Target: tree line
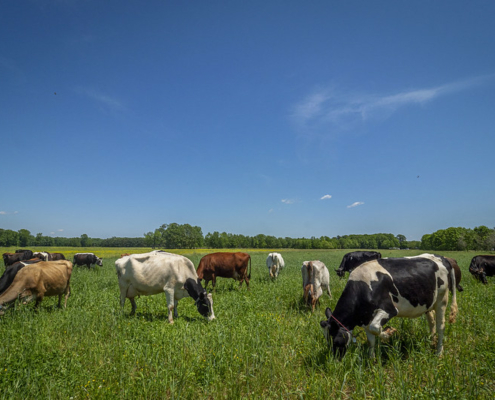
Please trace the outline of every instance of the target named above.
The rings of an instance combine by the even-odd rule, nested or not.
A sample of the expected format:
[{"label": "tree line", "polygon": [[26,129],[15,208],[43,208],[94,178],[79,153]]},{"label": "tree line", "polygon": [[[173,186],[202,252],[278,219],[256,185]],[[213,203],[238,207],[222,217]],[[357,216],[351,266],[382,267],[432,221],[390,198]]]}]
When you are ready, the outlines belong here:
[{"label": "tree line", "polygon": [[152,232],[145,233],[143,237],[130,238],[126,237],[115,237],[104,239],[90,237],[86,234],[71,238],[46,236],[41,233],[32,236],[29,230],[23,229],[17,231],[0,229],[0,247],[27,247],[31,246],[52,247],[142,247],[173,249],[216,248],[253,248],[266,249],[270,248],[305,249],[400,249],[413,248],[431,251],[435,250],[446,251],[467,250],[488,251],[495,248],[495,229],[491,229],[485,226],[480,226],[473,229],[463,228],[449,228],[424,235],[420,241],[408,241],[403,234],[395,235],[388,233],[344,235],[331,238],[327,236],[304,238],[277,237],[263,234],[252,236],[222,232],[215,232],[204,235],[200,227],[187,224],[163,224]]}]

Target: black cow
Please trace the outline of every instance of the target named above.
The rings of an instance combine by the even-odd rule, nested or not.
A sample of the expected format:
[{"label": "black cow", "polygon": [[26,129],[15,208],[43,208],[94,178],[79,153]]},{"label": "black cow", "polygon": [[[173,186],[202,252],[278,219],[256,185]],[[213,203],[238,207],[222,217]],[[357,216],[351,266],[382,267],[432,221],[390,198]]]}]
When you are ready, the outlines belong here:
[{"label": "black cow", "polygon": [[479,255],[472,258],[469,268],[469,272],[477,279],[486,284],[488,283],[486,277],[495,275],[495,255]]},{"label": "black cow", "polygon": [[353,329],[357,326],[364,327],[370,347],[370,356],[374,356],[374,348],[376,337],[387,339],[396,331],[391,328],[381,329],[393,317],[417,318],[426,313],[432,336],[437,329],[438,339],[436,350],[438,355],[442,352],[445,323],[445,315],[449,294],[449,285],[452,285],[452,299],[450,321],[454,323],[457,311],[454,271],[449,262],[442,257],[425,254],[421,257],[407,258],[388,258],[375,260],[362,264],[352,272],[341,296],[338,301],[334,313],[328,307],[325,312],[327,320],[319,322],[329,344],[333,341],[333,354],[343,357],[351,340]]},{"label": "black cow", "polygon": [[73,260],[73,264],[79,266],[86,265],[87,268],[94,267],[96,263],[96,265],[102,266],[102,259],[96,256],[95,254],[91,253],[77,253],[76,255],[75,253]]},{"label": "black cow", "polygon": [[382,258],[381,253],[373,251],[356,251],[345,254],[338,269],[335,270],[337,274],[341,278],[345,276],[345,272],[350,272],[360,265],[365,262]]},{"label": "black cow", "polygon": [[33,252],[31,250],[19,249],[14,252],[16,253],[20,253],[24,254],[24,260],[28,260],[32,258],[33,258]]},{"label": "black cow", "polygon": [[33,264],[42,261],[39,259],[35,260],[19,261],[7,267],[3,274],[0,278],[0,295],[10,286],[14,279],[18,271],[27,265]]},{"label": "black cow", "polygon": [[17,262],[25,260],[24,259],[24,254],[22,253],[5,253],[3,255],[2,254],[4,262],[6,268],[7,267]]}]

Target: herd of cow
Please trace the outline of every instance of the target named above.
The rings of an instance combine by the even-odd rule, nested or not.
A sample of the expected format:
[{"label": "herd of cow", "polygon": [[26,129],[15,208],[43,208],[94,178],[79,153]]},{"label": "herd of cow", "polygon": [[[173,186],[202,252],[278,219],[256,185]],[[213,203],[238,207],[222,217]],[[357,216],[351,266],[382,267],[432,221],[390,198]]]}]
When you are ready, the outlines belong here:
[{"label": "herd of cow", "polygon": [[[388,339],[396,330],[383,327],[393,317],[417,318],[425,314],[430,328],[431,336],[437,335],[437,354],[442,353],[446,311],[450,292],[452,296],[449,321],[454,323],[457,312],[456,291],[463,291],[460,285],[461,271],[455,259],[426,253],[418,256],[398,258],[383,258],[379,252],[357,251],[345,254],[336,273],[341,278],[349,271],[348,281],[333,311],[327,307],[325,311],[326,320],[319,322],[326,338],[336,357],[342,358],[353,338],[353,330],[357,325],[364,328],[368,339],[370,356],[373,357],[376,338]],[[248,289],[251,276],[251,256],[246,253],[219,252],[206,255],[201,259],[198,268],[186,257],[159,250],[141,254],[122,255],[115,263],[120,291],[120,302],[123,309],[126,299],[130,300],[132,307],[131,315],[135,313],[136,307],[135,296],[165,293],[167,303],[169,323],[173,324],[173,317],[177,317],[177,302],[184,297],[192,297],[199,313],[209,321],[215,319],[212,294],[206,291],[209,281],[215,289],[216,277],[232,278],[240,282],[240,287],[244,281]],[[76,253],[71,263],[60,253],[33,252],[29,250],[19,250],[14,253],[2,254],[6,269],[0,280],[0,315],[18,299],[24,303],[34,300],[36,308],[45,296],[59,296],[58,307],[65,295],[64,308],[70,293],[70,281],[73,265],[92,267],[96,265],[103,266],[102,259],[91,253]],[[313,311],[324,291],[331,298],[329,271],[322,261],[303,261],[301,269],[304,301]],[[495,256],[474,256],[469,268],[470,274],[487,284],[486,276],[495,276]],[[266,260],[269,277],[274,281],[285,266],[282,255],[278,253],[270,253]]]}]

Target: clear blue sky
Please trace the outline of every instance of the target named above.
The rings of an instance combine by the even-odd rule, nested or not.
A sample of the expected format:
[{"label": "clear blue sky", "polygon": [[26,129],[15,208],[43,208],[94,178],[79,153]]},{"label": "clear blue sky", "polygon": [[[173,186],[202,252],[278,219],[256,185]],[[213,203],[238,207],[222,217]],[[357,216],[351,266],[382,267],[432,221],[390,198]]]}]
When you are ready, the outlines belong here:
[{"label": "clear blue sky", "polygon": [[169,222],[201,226],[204,234],[215,231],[249,235],[264,234],[284,237],[384,233],[403,234],[410,240],[449,226],[495,226],[495,1],[182,1],[8,0],[0,2],[0,183],[0,228],[71,237],[87,233],[90,237],[139,236]]}]

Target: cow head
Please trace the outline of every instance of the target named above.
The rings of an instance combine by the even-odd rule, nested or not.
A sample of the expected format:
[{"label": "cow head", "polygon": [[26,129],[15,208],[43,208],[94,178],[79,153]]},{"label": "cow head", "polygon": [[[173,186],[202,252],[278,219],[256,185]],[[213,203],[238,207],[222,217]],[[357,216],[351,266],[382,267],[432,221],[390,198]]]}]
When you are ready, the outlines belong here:
[{"label": "cow head", "polygon": [[486,278],[486,274],[485,269],[483,265],[478,265],[473,262],[472,262],[469,268],[469,272],[477,279],[481,281],[482,283],[487,284],[488,282]]},{"label": "cow head", "polygon": [[102,259],[102,258],[97,257],[96,261],[96,265],[100,266],[101,267],[103,266]]},{"label": "cow head", "polygon": [[198,312],[205,317],[209,321],[215,319],[213,308],[213,299],[211,293],[207,293],[205,289],[202,286],[199,279],[196,281],[190,278],[185,281],[184,287],[188,293],[195,301]]},{"label": "cow head", "polygon": [[334,355],[340,359],[345,355],[348,346],[351,340],[351,335],[349,331],[343,326],[341,326],[333,316],[330,308],[326,308],[325,314],[328,320],[321,321],[320,325],[323,330],[324,335],[327,341],[328,345],[332,344],[332,351]]}]

